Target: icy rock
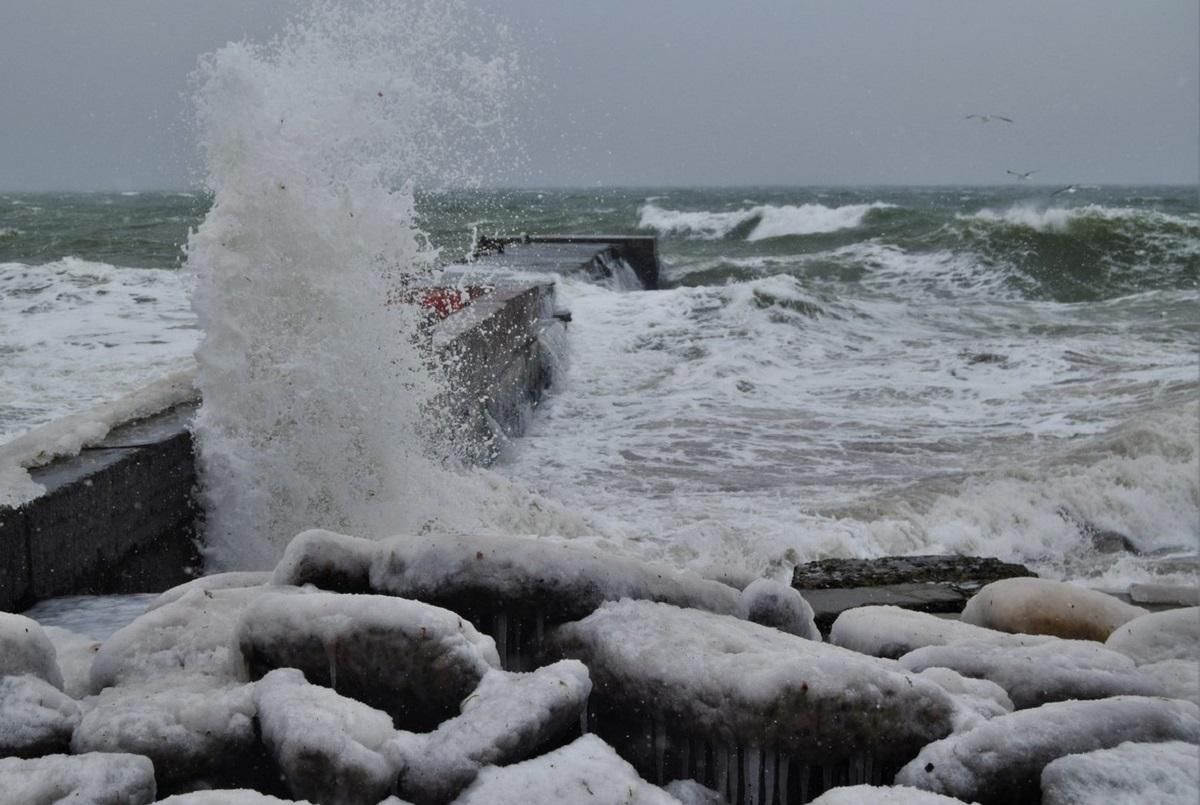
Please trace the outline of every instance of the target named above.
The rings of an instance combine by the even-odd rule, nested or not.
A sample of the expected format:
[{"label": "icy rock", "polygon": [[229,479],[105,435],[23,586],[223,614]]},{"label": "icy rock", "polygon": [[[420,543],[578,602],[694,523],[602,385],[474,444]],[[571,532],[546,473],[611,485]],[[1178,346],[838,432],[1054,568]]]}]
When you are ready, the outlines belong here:
[{"label": "icy rock", "polygon": [[1200,662],[1188,659],[1175,659],[1146,664],[1137,667],[1141,673],[1153,679],[1162,687],[1163,695],[1200,703]]},{"label": "icy rock", "polygon": [[1114,747],[1124,742],[1200,741],[1200,707],[1188,702],[1160,698],[1116,697],[1102,700],[1059,702],[994,718],[970,730],[929,744],[897,774],[894,782],[981,803],[1037,802],[1042,769],[1050,762],[1062,756]]},{"label": "icy rock", "polygon": [[586,802],[590,805],[680,805],[679,801],[662,789],[643,780],[629,763],[624,760],[608,745],[593,735],[585,735],[567,746],[536,758],[509,766],[485,768],[463,794],[454,801],[455,805],[557,805]]},{"label": "icy rock", "polygon": [[953,644],[969,641],[1011,642],[1018,645],[1033,645],[1053,638],[1039,635],[1014,635],[926,613],[908,610],[893,606],[864,606],[843,611],[833,623],[829,642],[861,653],[879,657],[895,659],[916,649],[928,646]]},{"label": "icy rock", "polygon": [[328,805],[374,805],[387,795],[395,779],[395,770],[385,755],[384,747],[396,734],[389,715],[326,688],[308,684],[300,670],[279,669],[269,673],[256,684],[254,695],[263,741],[275,760],[288,791],[295,796]]},{"label": "icy rock", "polygon": [[207,790],[175,795],[158,801],[158,805],[313,805],[307,801],[297,800],[286,800],[263,794],[251,789],[223,789],[221,790]]},{"label": "icy rock", "polygon": [[0,612],[0,676],[31,674],[40,678],[61,690],[63,686],[63,678],[57,662],[54,646],[41,627],[36,621],[18,614]]},{"label": "icy rock", "polygon": [[107,688],[84,702],[87,710],[71,741],[71,752],[123,752],[148,756],[153,761],[160,785],[207,776],[244,762],[246,754],[257,746],[253,723],[254,709],[250,686],[240,685],[228,686],[204,675],[188,676],[178,675],[165,676],[155,687],[148,684]]},{"label": "icy rock", "polygon": [[349,593],[372,593],[370,578],[371,567],[379,548],[379,542],[313,528],[299,534],[291,540],[273,574],[273,584],[300,586],[310,584],[326,591]]},{"label": "icy rock", "polygon": [[720,793],[693,780],[674,780],[663,787],[666,792],[677,799],[683,805],[727,805],[728,800]]},{"label": "icy rock", "polygon": [[72,734],[81,717],[79,705],[71,698],[41,678],[30,674],[0,677],[0,756],[30,757],[64,751],[69,747]]},{"label": "icy rock", "polygon": [[236,629],[236,640],[249,678],[258,679],[277,667],[299,668],[310,682],[329,687],[390,714],[401,727],[426,730],[457,714],[459,703],[474,690],[487,671],[500,665],[494,642],[453,612],[420,602],[387,596],[310,592],[291,595],[265,594],[246,608]]},{"label": "icy rock", "polygon": [[1009,713],[1015,709],[1011,699],[1003,688],[990,680],[968,678],[953,670],[941,667],[930,667],[916,674],[921,678],[933,682],[943,688],[968,714],[972,714],[978,718],[961,719],[955,723],[955,732],[977,725],[979,720],[985,720]]},{"label": "icy rock", "polygon": [[1106,647],[1131,657],[1138,666],[1169,660],[1184,659],[1200,662],[1200,607],[1189,607],[1146,614],[1129,621],[1116,629],[1106,641]]},{"label": "icy rock", "polygon": [[204,576],[176,586],[163,592],[147,606],[147,611],[153,610],[174,602],[195,590],[206,590],[211,591],[265,586],[271,582],[272,573],[268,571],[235,571]]},{"label": "icy rock", "polygon": [[1060,638],[1105,641],[1117,627],[1147,613],[1145,609],[1128,604],[1110,595],[1063,582],[1034,578],[1013,578],[994,582],[984,587],[967,602],[961,616],[964,622],[1005,632],[1054,635]]},{"label": "icy rock", "polygon": [[7,805],[138,805],[154,802],[156,794],[154,769],[149,758],[127,754],[94,753],[83,755],[50,755],[32,759],[0,758],[0,801]]},{"label": "icy rock", "polygon": [[881,786],[857,785],[834,788],[811,801],[810,805],[964,805],[962,800],[906,786]]},{"label": "icy rock", "polygon": [[[235,682],[240,665],[240,656],[236,653],[234,637],[238,619],[249,604],[266,593],[267,587],[218,590],[193,589],[177,599],[144,614],[105,641],[93,661],[91,673],[92,690],[99,691],[109,686],[130,684],[156,680],[167,674],[180,674],[208,676],[219,682]],[[285,591],[273,591],[272,595],[283,598]]]},{"label": "icy rock", "polygon": [[511,606],[542,611],[549,621],[557,623],[581,617],[595,610],[601,603],[626,598],[657,601],[734,615],[741,599],[737,590],[684,571],[680,571],[573,545],[528,538],[452,536],[395,537],[381,543],[371,570],[371,586],[374,591],[429,601],[459,610],[460,602],[487,602],[493,607]]},{"label": "icy rock", "polygon": [[811,640],[821,641],[822,637],[815,622],[813,609],[798,591],[785,584],[768,579],[756,579],[741,592],[737,614],[741,618]]},{"label": "icy rock", "polygon": [[93,692],[90,681],[91,666],[102,643],[89,636],[56,626],[44,626],[43,630],[54,646],[57,660],[63,679],[63,689],[66,694],[76,699],[83,698]]},{"label": "icy rock", "polygon": [[872,752],[881,758],[907,759],[925,744],[950,733],[957,706],[939,685],[906,673],[895,664],[722,615],[649,602],[625,601],[606,604],[583,621],[562,625],[551,634],[559,653],[584,661],[593,676],[594,695],[622,714],[642,721],[659,720],[682,733],[786,752],[810,764],[843,761],[855,753]]},{"label": "icy rock", "polygon": [[1080,803],[1153,803],[1157,805],[1195,805],[1200,795],[1200,747],[1192,743],[1175,741],[1162,743],[1124,743],[1114,748],[1066,756],[1053,761],[1044,768],[1041,775],[1042,805],[1076,805]]},{"label": "icy rock", "polygon": [[427,734],[399,733],[388,752],[400,772],[397,791],[419,802],[448,802],[474,780],[483,766],[501,766],[529,758],[578,725],[591,688],[588,670],[578,661],[564,660],[528,673],[518,674],[493,670],[487,673],[476,690],[462,704],[462,714],[441,724],[436,731]]},{"label": "icy rock", "polygon": [[987,679],[1003,687],[1017,709],[1033,707],[1049,702],[1071,699],[1094,699],[1120,695],[1159,696],[1163,693],[1162,687],[1152,678],[1139,672],[1129,658],[1091,641],[1057,640],[1023,647],[977,641],[944,646],[930,646],[905,654],[898,662],[915,673],[934,667],[950,668],[967,677]]}]

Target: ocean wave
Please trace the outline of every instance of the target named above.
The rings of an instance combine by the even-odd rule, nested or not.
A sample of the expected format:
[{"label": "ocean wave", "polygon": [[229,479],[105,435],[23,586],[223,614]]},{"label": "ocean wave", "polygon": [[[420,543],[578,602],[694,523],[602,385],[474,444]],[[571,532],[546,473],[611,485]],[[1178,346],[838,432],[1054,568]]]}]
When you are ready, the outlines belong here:
[{"label": "ocean wave", "polygon": [[971,214],[959,214],[955,217],[961,221],[1000,224],[1031,229],[1038,232],[1061,233],[1069,231],[1074,225],[1092,222],[1117,222],[1156,228],[1178,228],[1200,236],[1200,218],[1193,216],[1178,216],[1160,211],[1125,207],[1110,207],[1094,204],[1077,207],[1041,207],[1025,204],[1018,204],[1001,210],[985,208]]},{"label": "ocean wave", "polygon": [[24,230],[13,227],[0,227],[0,239],[11,238],[15,238],[25,234]]},{"label": "ocean wave", "polygon": [[782,205],[757,205],[729,211],[684,211],[665,208],[649,202],[641,207],[638,226],[642,229],[651,229],[663,235],[679,235],[702,239],[718,239],[740,235],[746,240],[752,242],[781,237],[828,233],[861,226],[871,211],[896,206],[882,202],[831,207],[820,204]]}]

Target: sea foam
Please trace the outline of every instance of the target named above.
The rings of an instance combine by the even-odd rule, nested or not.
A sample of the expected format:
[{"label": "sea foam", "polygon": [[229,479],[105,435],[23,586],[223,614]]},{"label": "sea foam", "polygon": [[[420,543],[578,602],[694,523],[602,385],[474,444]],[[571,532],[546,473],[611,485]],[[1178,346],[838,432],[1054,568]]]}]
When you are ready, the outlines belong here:
[{"label": "sea foam", "polygon": [[870,211],[888,208],[895,205],[878,202],[830,207],[815,203],[796,205],[757,205],[729,211],[685,211],[663,208],[649,200],[640,210],[638,227],[644,229],[652,229],[663,235],[677,235],[705,239],[718,239],[728,237],[741,228],[751,227],[744,238],[751,242],[780,237],[828,233],[862,226]]}]

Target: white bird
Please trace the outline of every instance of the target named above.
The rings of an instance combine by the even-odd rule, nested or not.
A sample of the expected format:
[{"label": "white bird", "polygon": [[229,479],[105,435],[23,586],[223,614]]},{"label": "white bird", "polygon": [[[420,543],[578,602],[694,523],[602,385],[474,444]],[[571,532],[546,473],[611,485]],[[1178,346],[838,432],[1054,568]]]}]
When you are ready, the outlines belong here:
[{"label": "white bird", "polygon": [[998,120],[1010,123],[1015,122],[1010,118],[1003,116],[991,114],[971,114],[964,117],[966,120],[977,119],[982,123],[987,123],[993,120]]},{"label": "white bird", "polygon": [[1029,177],[1038,172],[1037,170],[1033,170],[1024,172],[1018,172],[1011,170],[1006,170],[1006,173],[1014,176],[1018,179],[1022,181],[1029,179]]},{"label": "white bird", "polygon": [[1072,184],[1061,188],[1051,193],[1051,197],[1053,197],[1063,193],[1073,194],[1080,188],[1076,185]]}]

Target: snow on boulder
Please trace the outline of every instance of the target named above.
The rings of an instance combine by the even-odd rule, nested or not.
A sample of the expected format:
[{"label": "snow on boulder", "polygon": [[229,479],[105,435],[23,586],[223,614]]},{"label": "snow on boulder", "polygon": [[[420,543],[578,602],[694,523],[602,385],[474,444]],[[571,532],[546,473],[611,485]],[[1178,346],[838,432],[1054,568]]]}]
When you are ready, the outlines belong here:
[{"label": "snow on boulder", "polygon": [[1012,700],[1004,689],[990,680],[965,677],[952,669],[941,667],[931,667],[920,671],[917,675],[942,687],[961,707],[963,714],[955,724],[955,731],[959,731],[976,725],[979,720],[985,720],[1009,713],[1015,709]]},{"label": "snow on boulder", "polygon": [[551,637],[560,654],[584,661],[593,677],[593,702],[602,710],[595,731],[605,735],[606,719],[661,725],[669,742],[697,738],[734,750],[743,746],[751,759],[759,748],[791,756],[798,764],[842,763],[854,755],[870,754],[882,760],[903,762],[928,742],[949,734],[957,707],[941,686],[902,671],[898,665],[726,616],[662,604],[628,601],[606,604],[584,620],[558,627]]},{"label": "snow on boulder", "polygon": [[1189,659],[1172,659],[1142,665],[1137,668],[1141,673],[1155,680],[1162,688],[1166,696],[1200,703],[1200,661]]},{"label": "snow on boulder", "polygon": [[72,734],[81,717],[78,703],[43,679],[31,674],[0,677],[0,756],[30,757],[64,751],[69,747]]},{"label": "snow on boulder", "polygon": [[960,618],[966,623],[1006,632],[1053,635],[1061,638],[1105,641],[1117,627],[1147,613],[1145,609],[1128,604],[1110,595],[1067,583],[1037,578],[1009,578],[983,586],[967,603]]},{"label": "snow on boulder", "polygon": [[[287,800],[260,793],[251,789],[220,789],[218,790],[205,790],[171,796],[158,801],[158,805],[313,805],[306,800]],[[386,805],[386,802],[379,805]]]},{"label": "snow on boulder", "polygon": [[962,800],[906,786],[881,786],[857,785],[834,788],[811,801],[810,805],[964,805]]},{"label": "snow on boulder", "polygon": [[931,646],[982,640],[997,641],[1016,641],[1022,645],[1031,645],[1051,638],[1038,635],[1014,635],[927,613],[903,609],[898,607],[873,605],[854,608],[841,612],[831,627],[830,640],[833,644],[872,656],[895,659],[916,649]]},{"label": "snow on boulder", "polygon": [[[173,601],[143,614],[103,643],[93,662],[91,672],[92,690],[99,691],[109,686],[141,683],[174,674],[207,676],[224,683],[237,681],[241,658],[236,652],[234,636],[239,617],[249,604],[264,594],[268,587],[217,590],[194,589]],[[271,594],[282,598],[286,592],[276,590]]]},{"label": "snow on boulder", "polygon": [[683,805],[727,805],[728,801],[722,794],[693,780],[674,780],[663,787],[666,792],[677,799]]},{"label": "snow on boulder", "polygon": [[703,579],[695,574],[579,546],[530,538],[453,536],[394,537],[381,543],[371,570],[371,587],[377,592],[429,601],[458,610],[461,604],[511,607],[541,611],[550,622],[562,622],[585,616],[604,602],[626,598],[657,601],[729,614],[736,613],[740,598],[738,591],[723,584]]},{"label": "snow on boulder", "polygon": [[55,648],[56,657],[63,679],[63,691],[72,698],[79,699],[92,693],[90,678],[91,666],[102,643],[89,636],[56,626],[45,626],[43,630]]},{"label": "snow on boulder", "polygon": [[306,592],[290,595],[265,594],[245,609],[236,629],[236,641],[244,663],[243,673],[254,680],[279,667],[299,668],[310,682],[329,687],[390,714],[400,726],[418,730],[433,729],[438,723],[457,714],[459,703],[475,689],[487,671],[500,665],[493,640],[477,631],[473,625],[453,612],[416,601],[386,596]]},{"label": "snow on boulder", "polygon": [[564,660],[528,673],[517,674],[494,670],[488,671],[476,690],[462,703],[462,714],[441,724],[435,732],[423,734],[400,732],[388,750],[399,771],[398,792],[422,803],[449,801],[474,780],[483,766],[500,766],[527,759],[578,727],[591,687],[587,669],[578,661]]},{"label": "snow on boulder", "polygon": [[1106,646],[1130,657],[1138,666],[1170,660],[1183,660],[1200,661],[1200,607],[1188,607],[1146,614],[1131,620],[1117,628],[1106,640]]},{"label": "snow on boulder", "polygon": [[455,805],[562,805],[566,803],[586,803],[590,805],[680,805],[679,801],[662,789],[643,780],[629,763],[624,760],[609,746],[595,736],[586,735],[566,746],[536,758],[508,766],[485,768],[471,785],[454,801]]},{"label": "snow on boulder", "polygon": [[1200,741],[1200,707],[1188,702],[1161,698],[1116,697],[1102,700],[1059,702],[994,718],[969,730],[929,744],[897,774],[894,782],[985,804],[1037,801],[1042,770],[1048,763],[1062,756],[1114,747],[1125,742]]},{"label": "snow on boulder", "polygon": [[41,627],[36,621],[18,614],[0,612],[0,676],[31,674],[40,678],[61,690],[63,686],[63,678],[57,662],[54,646]]},{"label": "snow on boulder", "polygon": [[821,641],[822,637],[815,622],[813,609],[800,593],[787,584],[767,579],[756,579],[741,592],[737,614],[741,618],[811,640]]},{"label": "snow on boulder", "polygon": [[1200,747],[1193,743],[1173,741],[1161,743],[1123,743],[1113,748],[1062,757],[1046,765],[1041,774],[1042,805],[1076,805],[1080,803],[1153,803],[1157,805],[1195,805],[1200,797]]},{"label": "snow on boulder", "polygon": [[350,593],[371,593],[370,571],[379,547],[379,542],[318,529],[312,529],[299,534],[291,540],[273,574],[273,584],[301,586],[310,584],[326,591]]},{"label": "snow on boulder", "polygon": [[384,747],[396,734],[389,715],[326,688],[309,684],[299,670],[279,669],[269,673],[255,685],[254,695],[263,742],[274,757],[285,785],[292,795],[328,805],[374,805],[387,795],[395,779],[395,770],[385,755]]},{"label": "snow on boulder", "polygon": [[1006,691],[1017,709],[1033,707],[1050,702],[1071,699],[1094,699],[1120,695],[1159,696],[1163,694],[1163,687],[1152,678],[1139,672],[1129,658],[1091,641],[1055,639],[1032,646],[1016,646],[977,641],[921,648],[901,657],[899,663],[914,673],[937,667],[953,669],[964,676],[991,680]]},{"label": "snow on boulder", "polygon": [[194,590],[205,590],[209,591],[255,587],[260,587],[270,583],[273,574],[268,571],[234,571],[203,576],[164,591],[147,606],[147,611],[153,610],[174,602]]},{"label": "snow on boulder", "polygon": [[144,755],[153,760],[159,784],[164,785],[208,776],[244,764],[247,753],[258,746],[253,724],[254,708],[250,685],[222,685],[212,677],[173,675],[165,677],[153,687],[149,682],[135,686],[110,687],[84,701],[86,711],[71,740],[71,752],[121,752]]},{"label": "snow on boulder", "polygon": [[149,758],[127,754],[92,753],[84,755],[49,755],[32,759],[0,758],[0,789],[5,805],[120,805],[142,805],[153,802],[156,796],[154,769]]}]

